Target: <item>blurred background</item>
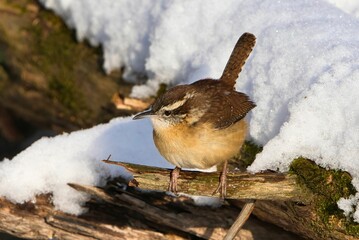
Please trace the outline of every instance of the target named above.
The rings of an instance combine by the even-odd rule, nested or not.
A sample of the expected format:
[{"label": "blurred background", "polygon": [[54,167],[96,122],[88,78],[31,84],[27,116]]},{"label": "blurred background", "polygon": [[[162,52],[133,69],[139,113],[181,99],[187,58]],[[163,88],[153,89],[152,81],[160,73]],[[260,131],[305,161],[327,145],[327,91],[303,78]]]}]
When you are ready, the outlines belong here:
[{"label": "blurred background", "polygon": [[78,44],[74,32],[68,29],[61,19],[42,7],[36,0],[20,0],[12,1],[0,0],[0,159],[12,157],[38,139],[43,136],[50,136],[83,128],[87,128],[120,115],[127,115],[131,113],[131,109],[119,110],[115,108],[115,102],[120,101],[122,97],[128,95],[132,85],[123,81],[121,70],[113,71],[109,74],[105,74],[102,67],[103,63],[101,47],[90,47],[86,40]]}]

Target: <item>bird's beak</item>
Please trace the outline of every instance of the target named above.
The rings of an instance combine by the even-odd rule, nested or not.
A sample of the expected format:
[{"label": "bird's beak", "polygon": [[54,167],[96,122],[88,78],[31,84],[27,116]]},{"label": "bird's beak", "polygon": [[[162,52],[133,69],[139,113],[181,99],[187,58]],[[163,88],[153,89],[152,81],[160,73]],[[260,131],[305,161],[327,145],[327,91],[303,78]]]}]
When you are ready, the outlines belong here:
[{"label": "bird's beak", "polygon": [[133,120],[136,120],[141,119],[147,117],[149,117],[155,114],[154,113],[152,110],[153,109],[150,109],[139,113],[133,117]]}]

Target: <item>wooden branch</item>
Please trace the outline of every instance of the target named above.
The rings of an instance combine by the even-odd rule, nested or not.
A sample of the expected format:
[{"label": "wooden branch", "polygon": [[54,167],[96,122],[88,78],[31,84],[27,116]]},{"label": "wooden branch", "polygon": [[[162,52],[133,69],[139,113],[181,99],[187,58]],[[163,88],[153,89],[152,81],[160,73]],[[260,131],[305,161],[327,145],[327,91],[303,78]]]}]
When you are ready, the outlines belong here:
[{"label": "wooden branch", "polygon": [[37,197],[36,206],[32,203],[18,204],[14,204],[5,199],[0,198],[0,231],[5,232],[18,237],[29,239],[72,239],[76,240],[99,239],[144,239],[148,238],[153,239],[168,239],[164,234],[146,229],[137,229],[129,226],[125,227],[120,227],[109,213],[103,220],[100,213],[98,212],[84,214],[85,218],[78,217],[57,211],[51,204],[48,197],[44,196]]},{"label": "wooden branch", "polygon": [[[256,199],[260,200],[287,201],[291,201],[306,202],[310,200],[310,193],[304,188],[297,184],[296,176],[287,174],[269,172],[254,174],[247,173],[246,172],[229,172],[227,176],[227,199]],[[138,185],[142,189],[166,191],[168,186],[169,176],[171,170],[167,169],[127,163],[110,161],[111,160],[102,160],[107,163],[122,166],[132,173],[134,177],[133,185]],[[210,173],[190,171],[181,171],[178,181],[179,192],[192,195],[211,196],[218,183],[219,174],[214,172]]]},{"label": "wooden branch", "polygon": [[[139,239],[190,239],[194,238],[215,239],[222,239],[240,211],[235,206],[242,206],[238,200],[227,200],[230,205],[226,204],[219,208],[194,206],[192,199],[182,195],[175,197],[159,191],[146,191],[136,188],[129,188],[125,190],[110,182],[103,188],[73,184],[68,184],[73,188],[89,195],[91,200],[85,205],[90,211],[80,216],[74,216],[57,211],[51,204],[51,195],[37,197],[36,203],[27,203],[19,205],[11,203],[5,199],[0,198],[0,230],[19,237],[34,239]],[[288,195],[288,200],[300,199],[300,204],[292,201],[271,201],[257,200],[254,212],[258,217],[274,223],[286,229],[311,239],[354,239],[338,230],[329,230],[319,221],[311,203],[304,204],[305,194],[301,200],[296,194]],[[167,184],[159,181],[167,181],[169,170],[160,169],[142,166],[124,164],[129,170],[133,172],[140,186],[156,186],[153,181],[159,182],[160,189],[165,190]],[[254,175],[232,173],[232,178],[237,177],[254,181],[268,181],[266,187],[280,183],[294,181],[293,176],[280,175],[276,178],[277,174],[269,173]],[[194,185],[200,185],[199,180],[216,182],[211,185],[216,186],[218,179],[218,175],[209,173],[185,172],[181,175],[184,183],[193,179]],[[270,226],[258,236],[269,236],[275,239],[299,239],[292,236],[283,237],[284,231],[273,232],[274,227]],[[257,196],[273,196],[274,194],[249,195],[248,191],[254,186],[248,185],[244,195],[253,198]],[[150,184],[145,185],[140,175],[147,175]],[[238,181],[230,183],[233,188],[239,185]],[[202,188],[206,188],[208,182],[201,182]],[[241,229],[240,233],[244,238],[246,229]],[[258,234],[258,229],[251,228],[251,232]],[[244,228],[250,229],[246,223]],[[263,192],[269,191],[262,188]],[[238,221],[239,225],[244,221]],[[311,227],[314,223],[316,228]]]},{"label": "wooden branch", "polygon": [[[295,176],[288,175],[277,173],[269,172],[257,174],[250,174],[237,171],[239,172],[229,172],[227,175],[227,199],[252,199],[251,202],[245,205],[241,214],[224,237],[224,239],[228,239],[232,240],[236,235],[248,218],[253,210],[254,206],[254,199],[278,201],[290,201],[305,202],[310,200],[310,193],[298,184]],[[121,166],[130,171],[134,178],[130,181],[129,185],[133,185],[145,189],[167,191],[168,177],[171,170],[147,166],[111,161],[108,159],[103,161],[107,163]],[[213,189],[218,185],[218,173],[208,173],[189,171],[182,171],[178,180],[179,186],[179,191],[188,194],[206,196],[212,196]],[[186,230],[193,234],[198,233],[197,231],[192,232],[187,226]],[[198,237],[208,237],[199,232]],[[166,218],[165,223],[169,223],[172,221]],[[172,228],[178,226],[176,223]],[[191,222],[190,219],[185,222]]]},{"label": "wooden branch", "polygon": [[206,216],[197,215],[190,212],[184,212],[178,213],[154,206],[136,197],[129,194],[116,194],[112,196],[105,192],[103,189],[95,187],[76,184],[69,184],[70,186],[79,191],[89,194],[93,197],[95,197],[105,201],[110,204],[131,209],[142,215],[148,220],[157,224],[171,228],[179,231],[188,233],[194,236],[207,239],[222,239],[226,232],[226,228],[220,227],[224,225],[216,218],[214,220],[206,214]]},{"label": "wooden branch", "polygon": [[[36,203],[27,203],[20,205],[11,203],[5,199],[0,199],[0,230],[19,237],[31,239],[132,239],[190,239],[194,238],[213,239],[223,239],[228,229],[239,213],[239,209],[225,205],[220,208],[204,207],[195,206],[192,199],[184,196],[172,197],[164,193],[132,189],[125,191],[115,185],[110,184],[103,188],[73,184],[68,184],[73,188],[89,195],[92,199],[87,204],[89,211],[81,216],[75,216],[56,211],[51,203],[51,195],[37,197]],[[243,230],[244,233],[249,230]]]}]

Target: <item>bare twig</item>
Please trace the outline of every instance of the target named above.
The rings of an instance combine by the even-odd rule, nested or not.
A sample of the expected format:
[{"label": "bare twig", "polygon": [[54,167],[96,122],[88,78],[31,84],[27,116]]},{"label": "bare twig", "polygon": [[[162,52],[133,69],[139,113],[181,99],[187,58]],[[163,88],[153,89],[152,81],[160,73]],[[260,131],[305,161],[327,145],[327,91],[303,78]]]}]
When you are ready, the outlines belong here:
[{"label": "bare twig", "polygon": [[251,214],[254,208],[255,204],[255,200],[248,200],[247,202],[242,209],[242,210],[235,221],[231,227],[228,231],[226,235],[223,240],[233,240],[239,231],[243,226]]}]

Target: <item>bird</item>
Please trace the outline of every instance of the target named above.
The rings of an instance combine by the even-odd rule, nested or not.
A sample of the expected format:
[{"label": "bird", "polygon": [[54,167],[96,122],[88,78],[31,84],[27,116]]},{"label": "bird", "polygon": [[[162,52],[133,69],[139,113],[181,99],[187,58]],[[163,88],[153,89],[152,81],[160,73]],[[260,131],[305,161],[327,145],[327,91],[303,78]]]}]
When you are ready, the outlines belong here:
[{"label": "bird", "polygon": [[227,186],[227,178],[228,160],[232,158],[238,154],[246,138],[247,132],[247,124],[244,118],[249,111],[257,106],[246,94],[235,90],[236,81],[256,42],[256,37],[250,33],[244,33],[239,38],[219,79],[205,78],[189,84],[174,86],[156,99],[150,108],[134,116],[134,120],[145,118],[150,118],[153,128],[153,140],[159,152],[167,161],[176,166],[171,172],[168,190],[177,194],[177,181],[182,168],[193,169],[206,169],[216,166],[224,165],[220,174],[218,187],[214,190],[213,195],[219,193],[221,198],[225,198]]}]

